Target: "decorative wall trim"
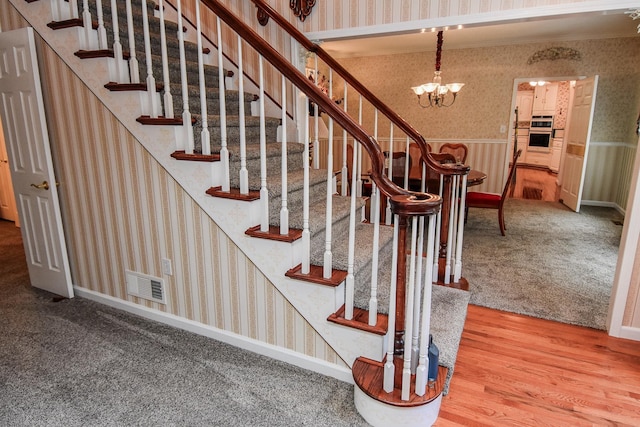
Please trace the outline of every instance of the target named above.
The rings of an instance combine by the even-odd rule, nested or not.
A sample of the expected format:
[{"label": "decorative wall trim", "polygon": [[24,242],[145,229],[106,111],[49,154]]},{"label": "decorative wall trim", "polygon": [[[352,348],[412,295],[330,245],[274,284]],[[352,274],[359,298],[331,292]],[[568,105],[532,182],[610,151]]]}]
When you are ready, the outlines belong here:
[{"label": "decorative wall trim", "polygon": [[80,287],[74,286],[76,296],[85,298],[141,317],[204,336],[250,351],[324,375],[329,376],[348,383],[353,384],[353,377],[349,368],[340,366],[290,350],[233,333],[148,307],[139,305]]},{"label": "decorative wall trim", "polygon": [[546,49],[537,51],[528,59],[527,64],[530,65],[541,61],[548,60],[552,61],[564,59],[568,60],[581,61],[582,57],[581,53],[575,49],[563,47],[552,47]]},{"label": "decorative wall trim", "polygon": [[617,337],[636,341],[640,341],[640,328],[631,327],[627,326],[622,326],[620,329],[620,333]]}]

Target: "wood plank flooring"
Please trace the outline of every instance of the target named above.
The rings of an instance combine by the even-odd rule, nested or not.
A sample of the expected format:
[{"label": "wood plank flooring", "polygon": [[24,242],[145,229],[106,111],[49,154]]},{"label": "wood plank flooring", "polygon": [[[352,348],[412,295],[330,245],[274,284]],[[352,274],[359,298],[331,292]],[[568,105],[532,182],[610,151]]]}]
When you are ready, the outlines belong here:
[{"label": "wood plank flooring", "polygon": [[518,165],[516,172],[516,184],[512,197],[545,201],[558,201],[560,193],[560,188],[557,184],[557,174],[551,172],[550,170]]},{"label": "wood plank flooring", "polygon": [[640,343],[611,337],[603,331],[569,325],[470,305],[449,393],[443,400],[436,427],[461,426],[640,426]]}]

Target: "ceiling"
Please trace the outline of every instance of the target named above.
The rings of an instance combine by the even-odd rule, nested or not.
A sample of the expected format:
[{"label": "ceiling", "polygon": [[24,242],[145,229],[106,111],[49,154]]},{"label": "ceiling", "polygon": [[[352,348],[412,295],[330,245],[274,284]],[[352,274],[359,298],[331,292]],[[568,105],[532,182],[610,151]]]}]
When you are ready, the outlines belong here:
[{"label": "ceiling", "polygon": [[[554,17],[494,25],[486,25],[451,29],[447,29],[444,34],[443,49],[459,49],[546,42],[625,37],[640,37],[637,27],[640,21],[635,21],[622,11],[611,12],[585,13],[577,15]],[[322,48],[336,58],[386,55],[404,53],[436,51],[436,31],[431,29],[409,33],[326,41],[322,43]]]}]

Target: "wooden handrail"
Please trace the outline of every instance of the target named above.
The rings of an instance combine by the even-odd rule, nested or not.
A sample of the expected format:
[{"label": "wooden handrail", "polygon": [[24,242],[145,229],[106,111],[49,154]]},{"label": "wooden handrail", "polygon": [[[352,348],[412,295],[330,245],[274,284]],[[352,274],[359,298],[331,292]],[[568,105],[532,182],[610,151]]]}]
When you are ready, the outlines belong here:
[{"label": "wooden handrail", "polygon": [[[423,215],[428,215],[438,211],[442,202],[438,195],[428,194],[416,194],[398,186],[384,174],[384,158],[383,153],[375,138],[369,134],[343,110],[339,107],[302,73],[252,29],[216,0],[202,0],[203,4],[214,12],[217,16],[234,30],[244,41],[250,45],[263,57],[272,64],[292,83],[308,97],[318,104],[318,106],[359,142],[367,151],[371,159],[371,176],[382,193],[389,197],[404,195],[413,202],[413,206]],[[417,209],[417,204],[423,209]]]},{"label": "wooden handrail", "polygon": [[451,175],[461,175],[468,174],[470,169],[468,166],[452,164],[444,165],[432,158],[428,150],[424,137],[407,122],[377,97],[319,45],[310,41],[307,37],[263,0],[250,0],[258,7],[262,14],[267,15],[308,51],[314,53],[361,95],[371,103],[374,107],[388,118],[396,126],[416,142],[420,148],[423,159],[426,159],[429,166],[440,174]]}]

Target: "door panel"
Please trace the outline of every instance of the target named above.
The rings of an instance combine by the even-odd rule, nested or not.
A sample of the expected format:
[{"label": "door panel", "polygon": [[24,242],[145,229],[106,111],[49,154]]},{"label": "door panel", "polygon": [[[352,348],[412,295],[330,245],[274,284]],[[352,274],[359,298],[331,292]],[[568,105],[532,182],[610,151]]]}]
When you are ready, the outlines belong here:
[{"label": "door panel", "polygon": [[588,153],[590,134],[596,95],[598,76],[576,81],[573,103],[567,136],[566,153],[563,169],[560,198],[565,205],[577,212],[579,211],[584,184],[585,170]]},{"label": "door panel", "polygon": [[53,168],[43,104],[33,30],[31,27],[18,30],[0,33],[0,107],[14,190],[17,200],[18,210],[30,278],[32,285],[66,297],[74,297],[58,199],[58,193]]}]

